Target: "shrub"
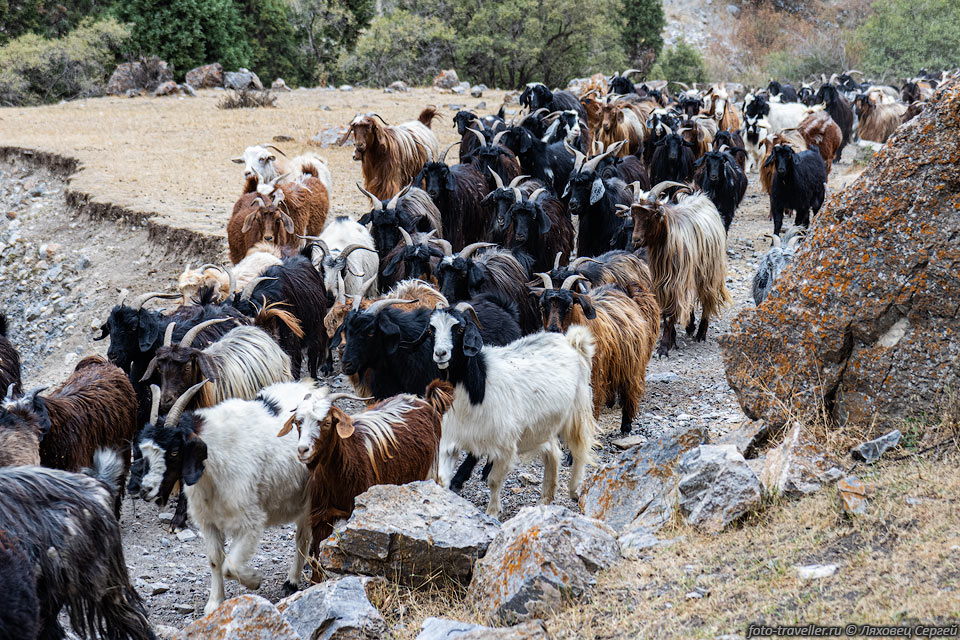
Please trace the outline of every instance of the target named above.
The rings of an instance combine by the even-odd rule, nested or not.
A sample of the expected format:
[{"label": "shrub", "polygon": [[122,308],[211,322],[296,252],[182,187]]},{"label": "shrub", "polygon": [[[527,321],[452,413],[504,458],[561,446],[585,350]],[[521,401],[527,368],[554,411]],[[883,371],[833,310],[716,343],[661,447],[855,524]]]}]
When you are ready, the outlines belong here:
[{"label": "shrub", "polygon": [[354,52],[343,57],[340,64],[340,71],[345,78],[353,82],[378,86],[384,86],[396,80],[402,80],[410,84],[425,84],[444,67],[451,65],[455,35],[454,30],[436,18],[425,18],[400,9],[387,16],[379,16],[373,20],[368,30],[358,41]]},{"label": "shrub", "polygon": [[295,85],[309,79],[309,72],[304,72],[296,27],[291,20],[291,12],[285,0],[246,0],[239,2],[240,12],[245,17],[244,34],[250,46],[249,66],[264,82],[268,83],[281,76],[289,85]]},{"label": "shrub", "polygon": [[622,3],[621,18],[623,22],[621,40],[630,66],[647,72],[662,49],[663,42],[661,33],[665,25],[665,20],[661,0],[626,0]]},{"label": "shrub", "polygon": [[232,90],[217,103],[217,108],[224,109],[254,108],[267,107],[272,108],[276,106],[277,97],[271,94],[270,90],[259,91],[246,89]]},{"label": "shrub", "polygon": [[651,77],[691,85],[695,82],[705,82],[707,78],[703,58],[699,51],[681,39],[672,47],[664,52],[651,71]]},{"label": "shrub", "polygon": [[85,20],[74,30],[60,39],[49,39],[33,34],[22,35],[0,48],[0,103],[7,105],[32,105],[69,99],[103,95],[106,80],[129,37],[128,29],[112,18],[99,21]]},{"label": "shrub", "polygon": [[348,53],[353,51],[364,29],[368,27],[374,14],[374,0],[291,0],[291,17],[297,33],[299,44],[298,64],[301,76],[325,85],[339,66],[346,64],[353,73],[358,73],[357,68],[344,61]]},{"label": "shrub", "polygon": [[913,77],[920,68],[935,69],[954,68],[960,65],[960,4],[955,0],[879,0],[873,4],[874,13],[856,32],[864,51],[863,60],[864,71],[895,81],[897,77]]}]

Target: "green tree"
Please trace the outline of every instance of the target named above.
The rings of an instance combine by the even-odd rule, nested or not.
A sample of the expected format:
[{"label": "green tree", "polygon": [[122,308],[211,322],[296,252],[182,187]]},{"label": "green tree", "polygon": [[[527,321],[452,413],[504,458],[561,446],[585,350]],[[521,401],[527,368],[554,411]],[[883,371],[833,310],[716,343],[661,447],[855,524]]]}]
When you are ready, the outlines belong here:
[{"label": "green tree", "polygon": [[241,5],[241,14],[246,17],[244,31],[250,47],[249,68],[258,74],[263,82],[268,83],[278,77],[283,77],[288,84],[298,84],[309,79],[310,73],[303,68],[297,30],[291,19],[291,11],[285,0],[245,0]]},{"label": "green tree", "polygon": [[659,55],[663,46],[662,31],[666,23],[661,0],[625,0],[621,6],[620,17],[623,23],[621,40],[630,66],[645,71],[649,70],[655,60]]},{"label": "green tree", "polygon": [[352,50],[363,30],[369,25],[374,13],[374,0],[293,0],[291,6],[292,18],[297,31],[301,55],[302,75],[324,84],[330,80],[341,55]]},{"label": "green tree", "polygon": [[877,0],[873,6],[874,12],[858,30],[857,35],[863,47],[863,60],[864,72],[892,78],[911,77],[924,67],[931,70],[957,67],[960,63],[960,3],[955,0]]},{"label": "green tree", "polygon": [[251,50],[246,32],[247,21],[242,19],[234,0],[130,0],[117,5],[118,17],[132,25],[132,42],[134,49],[145,55],[157,55],[172,65],[180,78],[194,66],[218,61],[227,69],[251,66]]},{"label": "green tree", "polygon": [[690,85],[695,82],[703,82],[707,80],[703,59],[699,51],[681,39],[675,46],[667,49],[659,59],[651,71],[651,77]]}]

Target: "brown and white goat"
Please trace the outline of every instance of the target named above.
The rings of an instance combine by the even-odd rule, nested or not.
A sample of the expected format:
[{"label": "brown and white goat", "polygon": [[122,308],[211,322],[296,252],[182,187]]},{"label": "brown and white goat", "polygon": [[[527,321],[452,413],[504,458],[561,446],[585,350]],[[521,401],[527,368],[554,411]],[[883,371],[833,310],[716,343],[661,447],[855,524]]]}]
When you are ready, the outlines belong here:
[{"label": "brown and white goat", "polygon": [[440,115],[437,107],[429,106],[422,111],[417,120],[394,126],[388,124],[377,114],[356,116],[337,143],[341,147],[352,133],[355,139],[354,160],[360,160],[365,187],[379,199],[386,200],[392,197],[411,182],[428,160],[428,149],[436,158],[439,154],[439,144],[435,135],[430,129],[431,121]]},{"label": "brown and white goat", "polygon": [[[401,394],[379,402],[351,416],[332,403],[341,398],[362,399],[346,393],[331,393],[325,386],[307,395],[284,425],[278,436],[286,435],[295,425],[299,434],[298,457],[309,469],[308,487],[312,532],[311,555],[315,555],[320,542],[330,535],[337,520],[347,518],[352,514],[355,498],[374,485],[385,484],[399,485],[436,477],[442,418],[452,402],[453,388],[449,382],[435,380],[427,387],[424,398],[409,394]],[[316,572],[313,579],[319,581]]]},{"label": "brown and white goat", "polygon": [[533,290],[539,293],[544,330],[564,334],[572,323],[589,327],[594,337],[596,346],[592,361],[591,385],[593,389],[594,417],[598,418],[604,404],[612,405],[618,397],[621,405],[621,433],[628,434],[641,397],[645,390],[646,370],[660,331],[660,310],[651,290],[630,286],[628,294],[614,285],[602,285],[586,293],[574,292],[573,285],[584,277],[576,274],[569,277],[555,290],[548,274],[540,273],[544,288]]},{"label": "brown and white goat", "polygon": [[832,163],[842,142],[842,133],[840,128],[827,111],[817,109],[804,118],[796,128],[808,146],[816,146],[825,163],[828,177],[832,167]]},{"label": "brown and white goat", "polygon": [[704,193],[676,193],[674,202],[659,198],[660,192],[670,186],[685,186],[678,183],[663,182],[652,189],[648,200],[634,203],[630,209],[634,224],[633,239],[636,246],[646,246],[656,296],[662,315],[663,337],[658,349],[659,356],[666,356],[670,348],[676,344],[676,323],[686,321],[688,335],[693,333],[695,322],[694,306],[698,299],[702,307],[702,314],[695,340],[704,341],[711,316],[733,301],[725,283],[727,273],[726,236],[721,218],[714,205]]},{"label": "brown and white goat", "polygon": [[39,395],[42,388],[36,389],[15,400],[7,399],[0,410],[0,464],[40,464],[47,467],[75,472],[91,466],[95,451],[106,448],[116,452],[124,466],[119,492],[115,501],[115,514],[119,516],[125,478],[130,465],[130,447],[137,429],[137,398],[128,376],[118,367],[97,356],[81,359],[73,372],[58,389],[45,396]]},{"label": "brown and white goat", "polygon": [[898,102],[890,104],[880,103],[878,99],[881,94],[875,90],[865,94],[859,94],[854,101],[858,118],[858,134],[861,139],[881,143],[885,143],[901,123],[901,118],[907,110],[907,106]]}]

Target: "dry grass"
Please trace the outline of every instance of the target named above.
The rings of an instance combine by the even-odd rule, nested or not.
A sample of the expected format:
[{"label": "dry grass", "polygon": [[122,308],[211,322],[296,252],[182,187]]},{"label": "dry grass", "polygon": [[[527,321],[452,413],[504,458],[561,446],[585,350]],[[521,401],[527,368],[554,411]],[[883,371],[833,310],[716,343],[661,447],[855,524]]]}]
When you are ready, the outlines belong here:
[{"label": "dry grass", "polygon": [[[353,146],[319,148],[309,142],[318,132],[343,128],[359,112],[376,111],[391,124],[414,119],[426,104],[440,105],[443,118],[432,125],[442,144],[449,144],[458,139],[451,125],[454,111],[444,106],[453,103],[474,107],[478,100],[419,88],[403,94],[384,94],[381,90],[359,89],[349,92],[308,88],[278,95],[275,109],[217,109],[224,91],[200,90],[197,98],[179,97],[107,97],[32,108],[0,108],[0,139],[3,145],[37,149],[79,159],[83,168],[71,180],[70,188],[93,195],[94,201],[107,202],[140,212],[156,214],[156,222],[222,236],[233,205],[242,187],[242,171],[229,159],[239,155],[246,146],[272,140],[276,136],[288,136],[293,140],[279,145],[290,156],[312,149],[327,159],[333,175],[332,211],[350,213],[366,212],[369,203],[354,186],[361,177],[359,163],[352,160]],[[504,93],[489,91],[483,99],[495,112]]]},{"label": "dry grass", "polygon": [[269,108],[276,108],[277,96],[271,94],[270,90],[258,91],[250,90],[245,88],[237,91],[232,91],[218,102],[218,108],[223,109],[258,108],[264,107]]}]

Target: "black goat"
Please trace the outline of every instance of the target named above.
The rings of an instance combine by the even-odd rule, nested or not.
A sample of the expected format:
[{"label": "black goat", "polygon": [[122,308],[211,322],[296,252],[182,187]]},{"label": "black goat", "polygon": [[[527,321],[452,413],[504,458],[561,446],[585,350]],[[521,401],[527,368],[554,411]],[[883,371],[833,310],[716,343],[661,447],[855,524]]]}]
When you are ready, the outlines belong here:
[{"label": "black goat", "polygon": [[632,195],[622,181],[617,179],[605,179],[599,175],[596,168],[608,155],[612,155],[617,149],[617,145],[613,145],[602,154],[588,160],[576,150],[570,149],[576,157],[575,165],[563,195],[568,204],[569,214],[579,216],[579,222],[577,255],[587,257],[599,255],[610,250],[611,242],[621,228],[621,221],[618,215],[616,205],[621,204],[629,206],[632,201]]},{"label": "black goat", "polygon": [[688,117],[692,118],[700,113],[704,106],[703,100],[701,97],[689,95],[684,93],[677,97],[677,103],[681,112]]},{"label": "black goat", "polygon": [[733,131],[721,130],[714,135],[713,150],[720,150],[722,146],[726,146],[735,159],[740,168],[745,171],[746,159],[747,155],[742,137],[739,131]]},{"label": "black goat", "polygon": [[587,121],[587,114],[579,99],[570,92],[565,90],[553,92],[545,85],[541,83],[528,83],[519,98],[520,103],[528,108],[531,112],[541,109],[545,109],[549,112],[575,110],[580,120]]},{"label": "black goat", "polygon": [[435,231],[427,233],[418,232],[412,235],[401,229],[403,240],[402,250],[391,252],[391,256],[383,271],[384,275],[392,279],[404,280],[410,278],[415,278],[430,282],[435,282],[435,272],[441,258],[444,254],[439,244],[431,241]]},{"label": "black goat", "polygon": [[800,102],[809,107],[818,103],[817,97],[817,91],[807,84],[803,84],[798,91],[798,97]]},{"label": "black goat", "polygon": [[464,164],[449,166],[445,163],[446,157],[451,148],[460,143],[458,142],[445,149],[438,161],[434,161],[431,152],[427,150],[429,160],[415,179],[415,184],[423,188],[437,207],[441,214],[444,239],[458,249],[470,243],[479,241],[484,237],[489,224],[481,201],[487,192],[486,183],[483,177],[472,165]]},{"label": "black goat", "polygon": [[469,156],[461,153],[461,162],[468,161],[485,178],[487,193],[497,187],[492,175],[497,175],[501,181],[509,182],[515,179],[520,173],[520,164],[515,155],[510,149],[500,144],[500,140],[503,136],[503,132],[497,133],[489,143],[484,133],[476,129],[470,129],[466,138],[476,141],[474,149]]},{"label": "black goat", "polygon": [[6,394],[16,396],[22,393],[21,364],[19,354],[8,339],[8,322],[5,315],[0,314],[0,395]]},{"label": "black goat", "polygon": [[752,94],[747,96],[752,98],[749,102],[745,104],[743,113],[745,117],[752,119],[768,116],[770,112],[770,107],[767,98],[763,95],[754,95]]},{"label": "black goat", "polygon": [[650,170],[650,182],[654,185],[667,181],[676,182],[687,182],[691,180],[694,170],[696,143],[686,141],[680,133],[670,133],[656,142],[656,148],[651,159]]},{"label": "black goat", "polygon": [[774,221],[774,233],[779,236],[782,226],[784,209],[792,209],[796,211],[795,225],[809,227],[811,212],[815,215],[823,204],[825,196],[826,166],[816,146],[798,154],[788,145],[777,145],[764,165],[775,164],[775,171],[770,195],[771,215]]},{"label": "black goat", "polygon": [[[521,125],[509,128],[503,135],[503,143],[515,153],[520,162],[521,169],[525,174],[541,181],[556,194],[562,193],[573,167],[573,157],[567,152],[564,141],[550,144],[545,143],[527,128]],[[523,120],[529,120],[529,116]]]},{"label": "black goat", "polygon": [[775,80],[771,80],[768,85],[767,90],[770,96],[780,96],[780,103],[792,103],[799,102],[799,98],[797,92],[793,86],[789,84],[782,84]]},{"label": "black goat", "polygon": [[681,123],[683,118],[681,113],[673,111],[658,110],[651,115],[646,124],[647,129],[650,133],[644,140],[643,145],[642,160],[649,171],[655,149],[657,149],[657,143],[661,141],[664,137],[679,129]]},{"label": "black goat", "polygon": [[743,198],[748,184],[747,177],[732,155],[724,150],[706,152],[696,163],[697,171],[693,180],[715,205],[723,220],[724,229],[728,232],[736,210]]},{"label": "black goat", "polygon": [[854,116],[853,109],[849,101],[831,84],[823,84],[816,94],[816,102],[824,104],[827,112],[840,128],[842,135],[842,140],[835,157],[835,161],[839,161],[844,148],[852,138]]}]

